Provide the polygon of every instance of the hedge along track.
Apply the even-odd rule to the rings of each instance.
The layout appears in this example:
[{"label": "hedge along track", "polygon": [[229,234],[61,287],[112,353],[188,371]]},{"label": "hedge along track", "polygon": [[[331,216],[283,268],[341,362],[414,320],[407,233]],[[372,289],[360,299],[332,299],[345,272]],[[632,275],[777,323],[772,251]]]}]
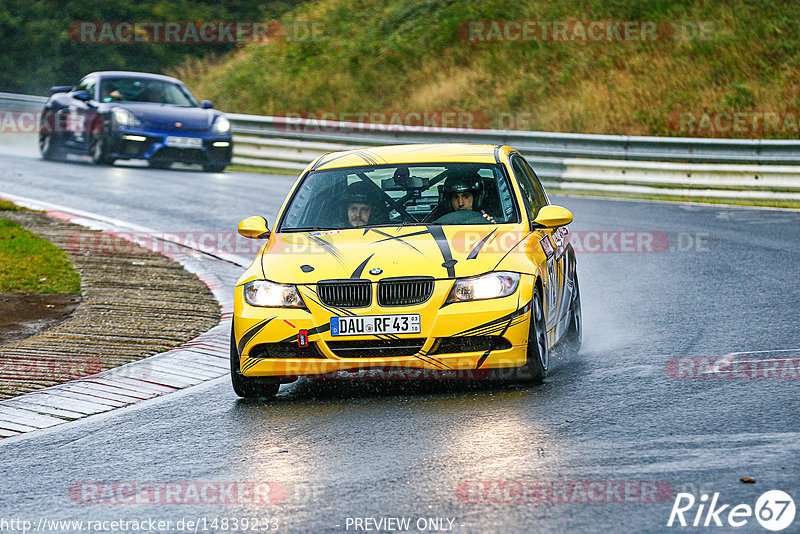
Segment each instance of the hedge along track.
[{"label": "hedge along track", "polygon": [[80,237],[97,231],[38,212],[22,211],[0,211],[0,217],[14,221],[65,251],[81,278],[82,301],[72,316],[56,326],[26,339],[0,345],[0,399],[6,399],[96,373],[151,356],[181,345],[220,323],[220,306],[207,285],[176,262],[158,253],[152,252],[132,243],[119,246],[119,240],[103,240],[93,236],[85,241],[96,245],[79,250]]}]

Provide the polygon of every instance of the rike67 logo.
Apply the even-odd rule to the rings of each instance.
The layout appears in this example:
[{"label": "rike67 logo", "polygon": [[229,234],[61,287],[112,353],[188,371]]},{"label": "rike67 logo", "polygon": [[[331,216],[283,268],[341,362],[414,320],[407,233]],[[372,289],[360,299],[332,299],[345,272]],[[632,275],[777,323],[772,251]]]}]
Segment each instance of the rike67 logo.
[{"label": "rike67 logo", "polygon": [[719,527],[728,526],[736,528],[747,525],[754,516],[759,524],[764,528],[771,531],[782,531],[791,525],[795,518],[796,510],[794,501],[789,494],[779,490],[771,490],[762,494],[756,501],[754,507],[744,503],[733,505],[719,502],[719,493],[714,493],[709,503],[709,494],[702,494],[698,500],[690,493],[677,493],[670,515],[667,526]]}]

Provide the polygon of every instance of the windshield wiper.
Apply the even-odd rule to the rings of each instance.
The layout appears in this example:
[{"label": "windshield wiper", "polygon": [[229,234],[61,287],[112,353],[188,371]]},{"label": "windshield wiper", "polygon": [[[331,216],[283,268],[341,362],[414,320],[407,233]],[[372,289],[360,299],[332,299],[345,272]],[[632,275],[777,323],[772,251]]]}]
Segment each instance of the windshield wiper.
[{"label": "windshield wiper", "polygon": [[280,230],[283,232],[303,232],[323,230],[334,230],[338,228],[325,227],[317,226],[307,226],[305,227],[301,227],[287,228]]}]

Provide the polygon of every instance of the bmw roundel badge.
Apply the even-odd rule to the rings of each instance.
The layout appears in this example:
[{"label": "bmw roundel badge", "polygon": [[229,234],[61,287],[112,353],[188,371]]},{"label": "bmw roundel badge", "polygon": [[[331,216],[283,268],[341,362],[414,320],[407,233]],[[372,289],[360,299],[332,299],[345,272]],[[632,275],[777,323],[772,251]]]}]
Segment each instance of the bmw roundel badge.
[{"label": "bmw roundel badge", "polygon": [[369,273],[373,275],[379,275],[383,273],[383,269],[379,268],[373,268],[369,270]]}]

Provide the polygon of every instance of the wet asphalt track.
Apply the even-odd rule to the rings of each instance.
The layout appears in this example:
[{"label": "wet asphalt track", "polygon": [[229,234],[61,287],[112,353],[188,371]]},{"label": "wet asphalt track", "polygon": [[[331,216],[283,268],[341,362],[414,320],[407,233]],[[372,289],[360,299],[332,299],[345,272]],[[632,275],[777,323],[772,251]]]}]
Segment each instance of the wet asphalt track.
[{"label": "wet asphalt track", "polygon": [[[669,242],[671,249],[652,253],[583,252],[578,257],[585,326],[583,349],[578,356],[559,355],[548,381],[539,387],[384,383],[306,380],[284,387],[275,403],[237,401],[226,378],[79,422],[0,441],[0,531],[3,519],[47,520],[172,520],[168,531],[178,531],[176,521],[204,518],[207,531],[223,531],[221,518],[265,518],[260,527],[296,532],[387,532],[368,522],[356,531],[356,518],[409,518],[414,532],[419,518],[451,518],[453,532],[767,532],[751,517],[743,528],[666,528],[676,491],[719,493],[720,503],[752,505],[765,490],[784,489],[800,507],[800,381],[789,379],[688,380],[668,376],[668,362],[675,357],[716,357],[735,352],[799,349],[775,354],[800,356],[800,269],[800,212],[560,197],[553,199],[575,212],[574,232],[650,231],[658,246]],[[86,163],[52,163],[39,160],[34,150],[0,148],[0,190],[120,219],[165,231],[232,230],[245,215],[265,214],[271,222],[293,178],[258,174],[152,170],[134,166],[99,168]],[[279,504],[149,504],[80,504],[75,484],[93,482],[277,482],[273,496],[285,495]],[[620,482],[647,482],[673,493],[650,502],[591,502],[574,486],[555,503],[519,502],[513,485],[491,485],[490,481],[605,482],[605,498],[595,488],[592,499],[626,500]],[[219,263],[217,275],[232,283],[242,268]],[[756,477],[756,484],[741,484],[741,476]],[[784,532],[800,532],[799,518]],[[685,517],[693,521],[697,505]]]}]

